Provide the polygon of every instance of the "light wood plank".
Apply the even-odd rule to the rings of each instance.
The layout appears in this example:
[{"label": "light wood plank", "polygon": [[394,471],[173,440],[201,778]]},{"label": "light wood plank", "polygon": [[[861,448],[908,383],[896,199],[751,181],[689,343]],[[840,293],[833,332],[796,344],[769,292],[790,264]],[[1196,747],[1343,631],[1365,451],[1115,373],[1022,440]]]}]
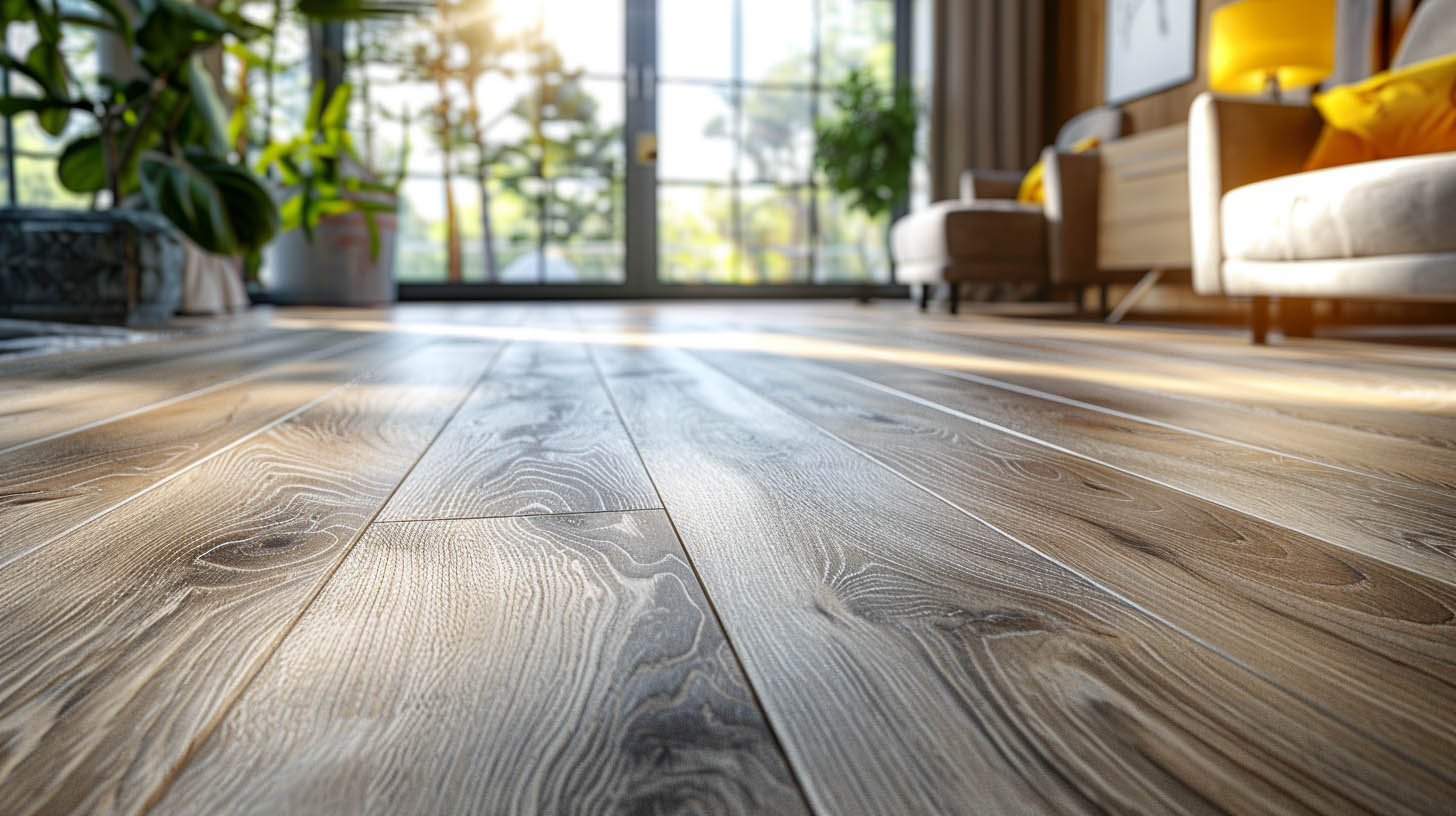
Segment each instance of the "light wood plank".
[{"label": "light wood plank", "polygon": [[493,375],[479,387],[380,515],[383,520],[438,519],[653,508],[660,503],[598,380],[584,347],[575,342],[514,342],[503,353]]},{"label": "light wood plank", "polygon": [[[1452,585],[1456,585],[1456,542],[1456,504],[1449,490],[1380,479],[1282,455],[1269,449],[1236,444],[1214,437],[1186,433],[1129,416],[1119,416],[1056,400],[1054,391],[1046,398],[996,386],[995,378],[978,380],[979,387],[913,366],[875,365],[873,374],[880,381],[1107,465],[1148,479]],[[1029,382],[1003,366],[1002,377],[1013,383]],[[1056,377],[1047,377],[1030,385],[1056,389]]]},{"label": "light wood plank", "polygon": [[121,350],[119,354],[71,356],[53,366],[42,362],[23,371],[5,371],[0,397],[0,454],[80,428],[152,407],[231,381],[243,380],[278,364],[318,356],[341,344],[363,342],[365,337],[330,331],[247,333],[141,345]]},{"label": "light wood plank", "polygon": [[0,567],[43,545],[259,432],[363,374],[390,363],[427,340],[380,340],[369,344],[333,346],[319,358],[281,364],[254,378],[130,417],[0,455]]},{"label": "light wood plank", "polygon": [[520,814],[631,813],[791,814],[808,812],[662,511],[441,522],[380,523],[371,528],[300,623],[171,787],[154,813]]},{"label": "light wood plank", "polygon": [[356,538],[486,369],[490,357],[481,346],[452,346],[419,351],[104,517],[8,567],[0,577],[0,732],[6,736],[0,760],[0,813],[135,812],[167,777],[195,738],[230,702],[296,619]]},{"label": "light wood plank", "polygon": [[[1006,389],[1041,395],[1051,400],[1143,420],[1171,431],[1182,431],[1294,461],[1297,465],[1320,464],[1351,473],[1344,477],[1361,484],[1361,475],[1397,484],[1397,489],[1415,489],[1425,503],[1444,508],[1456,501],[1456,453],[1444,448],[1386,436],[1378,429],[1360,430],[1267,411],[1248,403],[1222,399],[1220,390],[1205,383],[1184,387],[1195,375],[1178,378],[1151,373],[1103,369],[1070,349],[1055,353],[971,337],[930,332],[872,330],[796,325],[792,334],[767,334],[735,346],[742,349],[781,348],[786,353],[830,359],[874,360],[938,370],[982,384],[1002,384]],[[1224,391],[1235,388],[1224,379]],[[1406,414],[1400,412],[1393,421],[1400,422]],[[815,338],[805,343],[795,336]]]},{"label": "light wood plank", "polygon": [[674,523],[815,808],[827,813],[1335,811],[1432,812],[1445,781],[1142,614],[1121,601],[935,498],[676,350],[620,348],[604,343],[593,350]]},{"label": "light wood plank", "polygon": [[[721,371],[850,444],[901,475],[1144,610],[1407,755],[1422,758],[1451,781],[1448,793],[1456,802],[1456,589],[1044,446],[876,387],[874,382],[836,374],[843,366],[769,357],[716,353],[705,355]],[[895,381],[905,377],[885,366],[849,366],[874,380]],[[955,389],[973,394],[978,387],[961,382]],[[1020,406],[1022,415],[1037,417],[1035,406]]]}]

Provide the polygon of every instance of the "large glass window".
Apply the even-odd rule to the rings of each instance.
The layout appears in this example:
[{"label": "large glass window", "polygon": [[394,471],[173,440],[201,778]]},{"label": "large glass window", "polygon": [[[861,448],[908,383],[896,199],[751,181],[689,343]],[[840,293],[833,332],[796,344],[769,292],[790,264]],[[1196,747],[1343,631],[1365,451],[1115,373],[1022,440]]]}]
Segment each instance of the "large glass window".
[{"label": "large glass window", "polygon": [[[0,160],[0,195],[9,196],[12,183],[16,202],[20,207],[81,208],[90,205],[90,197],[70,192],[61,186],[56,176],[56,163],[63,147],[87,129],[89,119],[78,115],[71,116],[64,131],[55,137],[42,129],[35,115],[27,113],[11,118],[9,131],[13,134],[14,180],[8,178],[6,162]],[[76,80],[86,88],[94,88],[96,75],[95,39],[88,28],[66,25],[61,43],[67,54],[67,62],[77,70]],[[33,24],[5,26],[6,53],[23,55],[28,54],[39,38]],[[35,95],[40,92],[25,76],[12,71],[9,78],[11,91],[18,95]],[[0,151],[6,150],[6,128],[0,125]],[[1,206],[9,199],[0,199]]]},{"label": "large glass window", "polygon": [[895,10],[893,0],[658,0],[658,129],[661,137],[658,188],[658,278],[664,282],[756,284],[887,281],[890,273],[885,251],[886,219],[868,219],[821,186],[814,171],[813,126],[817,117],[831,114],[831,87],[853,67],[867,67],[885,83],[893,81]]},{"label": "large glass window", "polygon": [[395,274],[404,283],[617,283],[625,280],[624,154],[624,0],[533,0],[529,2],[442,2],[434,16],[404,24],[384,22],[357,27],[354,34],[355,121],[386,176],[405,162]]}]

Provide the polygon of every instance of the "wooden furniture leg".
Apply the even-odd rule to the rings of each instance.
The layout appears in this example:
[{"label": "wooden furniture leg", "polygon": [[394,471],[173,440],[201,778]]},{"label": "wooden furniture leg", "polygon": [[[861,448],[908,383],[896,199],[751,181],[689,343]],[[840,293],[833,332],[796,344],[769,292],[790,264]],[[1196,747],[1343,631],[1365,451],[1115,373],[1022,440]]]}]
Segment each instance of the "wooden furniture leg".
[{"label": "wooden furniture leg", "polygon": [[930,283],[919,284],[918,303],[918,307],[919,311],[923,312],[927,311],[930,297],[931,287]]},{"label": "wooden furniture leg", "polygon": [[1269,300],[1267,296],[1254,296],[1250,303],[1250,316],[1251,338],[1253,343],[1259,345],[1266,344],[1269,325]]},{"label": "wooden furniture leg", "polygon": [[1286,337],[1295,338],[1303,338],[1312,337],[1314,326],[1313,301],[1308,298],[1280,298],[1279,305],[1280,324]]},{"label": "wooden furniture leg", "polygon": [[949,298],[949,313],[953,315],[957,314],[958,310],[960,294],[960,284],[957,282],[951,282],[947,284],[949,288],[948,294]]}]

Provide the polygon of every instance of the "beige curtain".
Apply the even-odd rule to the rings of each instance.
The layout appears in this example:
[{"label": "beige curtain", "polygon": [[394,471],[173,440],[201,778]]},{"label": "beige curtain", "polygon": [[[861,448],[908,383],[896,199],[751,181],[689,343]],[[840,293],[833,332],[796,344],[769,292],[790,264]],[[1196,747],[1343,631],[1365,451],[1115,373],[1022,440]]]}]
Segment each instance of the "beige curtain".
[{"label": "beige curtain", "polygon": [[960,171],[969,168],[1025,170],[1049,140],[1047,129],[1048,75],[1048,0],[934,0],[934,77],[932,86],[929,161],[934,200],[956,197]]}]

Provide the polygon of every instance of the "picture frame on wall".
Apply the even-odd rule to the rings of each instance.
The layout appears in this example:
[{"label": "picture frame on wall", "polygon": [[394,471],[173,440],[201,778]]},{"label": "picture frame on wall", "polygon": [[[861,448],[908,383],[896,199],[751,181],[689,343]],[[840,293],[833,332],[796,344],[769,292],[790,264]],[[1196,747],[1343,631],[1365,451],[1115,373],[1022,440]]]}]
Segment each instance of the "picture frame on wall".
[{"label": "picture frame on wall", "polygon": [[1197,74],[1197,46],[1198,0],[1106,0],[1104,88],[1105,104],[1117,105],[1192,81]]}]

